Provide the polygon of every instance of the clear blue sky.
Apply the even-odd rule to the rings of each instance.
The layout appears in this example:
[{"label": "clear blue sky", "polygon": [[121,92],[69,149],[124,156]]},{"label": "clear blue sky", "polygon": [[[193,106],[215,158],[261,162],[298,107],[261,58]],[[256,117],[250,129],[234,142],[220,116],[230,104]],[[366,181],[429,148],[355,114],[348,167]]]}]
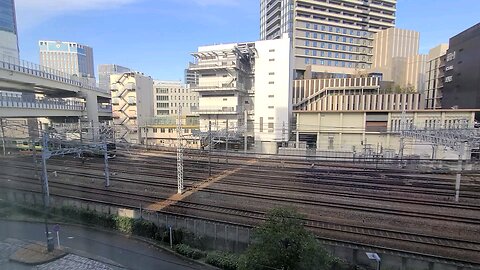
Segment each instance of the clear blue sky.
[{"label": "clear blue sky", "polygon": [[[37,42],[41,39],[71,41],[82,43],[93,47],[96,69],[98,64],[107,63],[115,63],[140,71],[157,79],[168,80],[183,79],[183,70],[192,58],[189,53],[195,51],[199,45],[257,40],[259,36],[259,0],[52,0],[48,1],[32,0],[16,0],[21,59],[39,63]],[[452,36],[480,21],[480,0],[398,0],[397,11],[397,27],[419,31],[421,35],[420,53],[427,53],[430,48],[448,40]]]}]

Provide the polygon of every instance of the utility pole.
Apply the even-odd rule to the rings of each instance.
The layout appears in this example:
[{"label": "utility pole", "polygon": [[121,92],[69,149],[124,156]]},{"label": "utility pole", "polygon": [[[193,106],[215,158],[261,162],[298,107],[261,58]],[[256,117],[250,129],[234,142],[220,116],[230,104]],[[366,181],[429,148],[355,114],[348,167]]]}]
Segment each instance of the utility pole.
[{"label": "utility pole", "polygon": [[105,132],[103,141],[104,157],[104,165],[105,183],[105,187],[107,187],[107,189],[110,185],[110,175],[109,171],[108,154],[108,146],[107,139],[107,135]]},{"label": "utility pole", "polygon": [[400,146],[399,153],[400,163],[402,167],[403,165],[403,159],[405,144],[404,139],[405,141],[405,132],[407,127],[406,122],[406,112],[404,107],[402,111],[402,112],[400,128]]},{"label": "utility pole", "polygon": [[461,175],[463,168],[463,158],[465,151],[466,146],[465,144],[467,143],[462,142],[460,148],[459,147],[458,164],[458,170],[456,175],[455,194],[455,202],[459,202],[460,189],[461,181]]},{"label": "utility pole", "polygon": [[50,242],[54,240],[49,235],[48,223],[49,207],[49,200],[50,202],[49,193],[48,177],[46,161],[49,158],[48,141],[49,134],[46,132],[43,133],[42,144],[42,183],[43,197],[45,212],[44,222],[45,224],[45,234],[47,241],[47,250],[50,252],[54,250],[50,248],[51,244]]},{"label": "utility pole", "polygon": [[6,156],[6,145],[5,138],[4,127],[3,118],[0,118],[0,124],[2,135],[2,144],[3,152],[3,156]]},{"label": "utility pole", "polygon": [[211,156],[212,144],[212,140],[211,125],[211,121],[209,121],[208,138],[209,136],[209,146],[208,159],[209,171],[209,175],[210,177],[212,173],[210,172],[212,171],[211,168]]},{"label": "utility pole", "polygon": [[227,118],[226,120],[226,154],[225,152],[226,158],[226,162],[228,165],[228,151],[229,135],[229,122]]},{"label": "utility pole", "polygon": [[146,124],[145,125],[145,149],[149,150],[148,149],[148,128]]},{"label": "utility pole", "polygon": [[283,121],[282,126],[282,147],[285,147],[285,138],[286,132],[285,125],[285,121]]},{"label": "utility pole", "polygon": [[248,148],[248,143],[247,128],[248,130],[247,120],[248,114],[246,108],[244,111],[244,129],[245,127],[244,134],[244,152],[246,155]]},{"label": "utility pole", "polygon": [[178,142],[177,149],[177,189],[178,187],[177,193],[180,194],[182,193],[184,188],[183,180],[183,174],[184,170],[183,165],[183,152],[182,137],[183,133],[182,118],[182,107],[180,104],[178,108],[177,130],[177,144]]}]

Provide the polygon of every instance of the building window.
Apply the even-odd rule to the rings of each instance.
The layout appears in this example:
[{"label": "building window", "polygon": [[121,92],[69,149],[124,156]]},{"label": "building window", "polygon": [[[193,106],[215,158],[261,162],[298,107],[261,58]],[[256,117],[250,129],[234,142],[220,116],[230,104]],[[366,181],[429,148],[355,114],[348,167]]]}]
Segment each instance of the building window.
[{"label": "building window", "polygon": [[273,58],[268,60],[271,62],[275,61],[275,59]]},{"label": "building window", "polygon": [[448,76],[446,77],[445,78],[445,82],[448,83],[453,81],[453,77],[452,76]]},{"label": "building window", "polygon": [[269,98],[274,98],[274,95],[268,95]]},{"label": "building window", "polygon": [[270,49],[269,52],[275,52],[275,49]]},{"label": "building window", "polygon": [[270,72],[269,75],[275,75],[275,73],[274,72]]},{"label": "building window", "polygon": [[274,123],[268,123],[268,132],[270,132],[270,133],[274,131]]},{"label": "building window", "polygon": [[448,53],[446,59],[447,62],[451,61],[455,59],[455,51],[451,53]]},{"label": "building window", "polygon": [[274,81],[269,81],[269,84],[274,84]]},{"label": "building window", "polygon": [[157,128],[153,128],[153,133],[157,133],[158,132]]},{"label": "building window", "polygon": [[274,106],[268,106],[268,109],[274,109]]}]

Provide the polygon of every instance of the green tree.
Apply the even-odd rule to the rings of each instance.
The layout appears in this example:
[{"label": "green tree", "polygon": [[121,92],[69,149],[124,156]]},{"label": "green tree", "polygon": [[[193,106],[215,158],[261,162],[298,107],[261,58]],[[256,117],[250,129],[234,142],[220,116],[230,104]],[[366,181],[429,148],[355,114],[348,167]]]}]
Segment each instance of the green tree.
[{"label": "green tree", "polygon": [[303,216],[297,213],[294,209],[288,208],[277,208],[272,210],[268,213],[266,222],[257,229],[254,234],[254,239],[252,244],[241,259],[239,263],[239,269],[243,270],[262,269],[302,270],[305,269],[327,269],[329,265],[330,257],[328,253],[323,249],[313,235],[305,229],[302,223]]}]

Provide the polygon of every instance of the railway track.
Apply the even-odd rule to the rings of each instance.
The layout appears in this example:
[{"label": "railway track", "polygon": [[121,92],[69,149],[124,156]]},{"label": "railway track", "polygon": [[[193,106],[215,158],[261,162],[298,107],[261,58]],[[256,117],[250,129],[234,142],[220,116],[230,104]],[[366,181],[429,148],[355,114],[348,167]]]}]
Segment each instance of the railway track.
[{"label": "railway track", "polygon": [[[262,183],[269,179],[273,176],[265,175],[255,177],[263,180],[253,180],[251,176],[244,176],[237,174],[231,175],[228,179],[222,180],[221,184],[229,185],[238,187],[261,188],[268,190],[294,192],[300,192],[303,194],[341,196],[345,198],[360,199],[379,200],[383,202],[392,202],[405,203],[426,206],[432,206],[443,207],[466,210],[466,209],[475,210],[480,210],[480,206],[465,204],[455,204],[447,202],[442,202],[430,200],[399,197],[394,198],[389,194],[386,195],[364,194],[357,192],[334,191],[326,184],[333,184],[343,186],[359,188],[350,183],[345,185],[343,182],[334,182],[325,180],[316,184],[316,188],[305,187],[285,186],[285,184],[293,181],[290,177],[288,181],[283,181],[280,186],[279,181],[274,184],[268,184]],[[133,183],[142,185],[151,186],[169,187],[176,188],[175,184],[163,183],[156,181],[149,181],[141,179],[133,180],[126,177],[115,177],[114,179],[119,182]],[[165,169],[158,169],[152,172],[146,171],[139,171],[134,173],[139,175],[152,176],[164,179],[175,179],[176,175],[173,173],[169,174]],[[190,182],[194,183],[199,179],[203,179],[208,176],[199,169],[191,168],[193,170],[186,174],[186,188],[191,187]],[[75,176],[77,173],[67,170],[55,169],[63,174]],[[209,188],[205,190],[210,192],[223,191],[227,192],[232,189],[225,190],[217,188]],[[102,170],[102,168],[88,165],[83,167],[94,170]],[[118,172],[127,173],[132,173],[132,170],[118,170]],[[439,190],[431,190],[432,194],[439,195]],[[102,177],[101,175],[91,174],[90,178]],[[30,164],[23,164],[15,168],[24,168]],[[382,189],[377,186],[374,186],[375,189]],[[410,190],[400,190],[411,193]],[[65,162],[62,162],[61,166],[65,166]],[[305,179],[299,179],[305,183]],[[251,196],[256,194],[246,194]],[[60,164],[54,164],[56,167]],[[451,195],[449,192],[447,195]],[[294,179],[293,182],[296,183]]]},{"label": "railway track", "polygon": [[[326,230],[338,233],[351,233],[371,238],[375,238],[399,241],[411,244],[416,244],[429,245],[442,248],[454,249],[463,252],[480,252],[480,243],[478,242],[414,233],[405,232],[396,230],[389,230],[364,226],[357,226],[345,225],[336,223],[320,221],[313,219],[305,218],[304,221],[305,226],[314,230]],[[90,186],[52,181],[51,183],[51,194],[57,196],[62,196],[69,193],[74,194],[88,194],[97,198],[108,198],[107,202],[125,202],[127,199],[142,203],[145,205],[168,199],[167,198],[120,190],[108,189],[110,190],[95,189]],[[210,213],[226,215],[225,214],[257,220],[259,222],[265,220],[266,212],[245,210],[241,210],[234,208],[187,202],[175,202],[174,207],[183,209],[205,211]],[[16,182],[36,186],[38,190],[22,187],[15,187],[14,189],[31,192],[36,192],[41,188],[36,178],[27,179],[23,177],[12,176],[9,178]],[[4,182],[0,185],[5,188],[13,188]],[[475,262],[480,264],[480,261]]]},{"label": "railway track", "polygon": [[[292,169],[287,169],[278,173],[288,180],[266,174],[255,174],[261,172],[264,167],[245,169],[245,174],[237,173],[219,182],[231,188],[212,187],[204,188],[202,192],[246,198],[262,199],[274,202],[280,202],[312,205],[362,211],[368,211],[359,207],[355,209],[353,204],[335,205],[313,200],[287,198],[278,196],[246,192],[242,194],[232,191],[232,187],[249,187],[255,189],[271,189],[279,191],[307,193],[313,195],[330,195],[356,199],[371,199],[389,202],[412,203],[417,205],[447,207],[460,210],[464,209],[479,210],[478,206],[467,204],[454,204],[422,199],[403,199],[371,194],[367,195],[355,192],[315,190],[308,190],[304,187],[288,186],[289,182],[307,184],[315,185],[315,187],[326,187],[330,184],[345,187],[359,188],[355,181],[340,176],[346,176],[356,170],[342,170],[336,175],[330,173],[331,169],[317,170],[318,178],[314,178],[308,170],[296,174]],[[313,231],[365,237],[375,239],[415,245],[425,245],[462,252],[479,254],[480,243],[473,241],[415,233],[364,226],[348,225],[315,219],[305,218],[305,225]],[[138,177],[134,179],[128,177],[112,176],[112,180],[116,182],[175,189],[176,169],[171,158],[163,158],[161,165],[145,164],[145,162],[155,162],[160,159],[141,159],[129,162],[120,158],[110,163],[112,170],[119,173],[132,173],[132,169],[121,171],[122,166],[138,166],[138,170],[134,172]],[[241,220],[245,224],[252,224],[252,220],[259,222],[265,219],[265,212],[222,206],[213,206],[208,204],[195,202],[176,202],[168,212],[176,214],[180,212],[186,213],[191,211],[204,212],[208,216],[216,216],[220,219],[231,216]],[[88,194],[94,196],[111,197],[107,203],[114,204],[126,199],[132,201],[150,204],[168,198],[121,190],[103,190],[77,184],[68,192]],[[444,221],[458,222],[480,226],[480,220],[455,217],[447,215],[430,215],[426,213],[406,211],[394,212],[381,208],[373,209],[375,213],[391,215],[430,219],[437,217]],[[191,176],[186,178],[186,188],[191,187],[199,178],[204,179],[206,175],[205,161],[193,161],[188,164],[187,170]],[[426,185],[438,180],[431,193],[442,192],[451,197],[452,191],[447,188],[451,184],[443,178],[426,181],[422,175],[412,181],[416,181]],[[55,169],[62,175],[66,175],[89,178],[104,178],[101,173],[76,172],[70,169]],[[78,162],[67,160],[60,161],[53,159],[48,164],[56,167],[69,165],[80,167]],[[366,182],[375,183],[374,174],[379,175],[376,171],[362,171],[364,174],[373,173],[359,180],[358,183]],[[67,190],[71,183],[62,183],[52,179],[51,184],[54,189]],[[217,173],[238,165],[233,164],[228,167],[223,164],[213,164],[213,172]],[[143,175],[172,180],[172,183],[168,183],[141,179]],[[96,171],[103,170],[102,165],[97,165],[86,163],[81,169]],[[386,190],[404,183],[400,180],[394,179],[384,183]],[[11,175],[5,174],[9,178],[21,182],[26,176],[19,178],[15,174]],[[26,168],[26,164],[18,165],[4,165],[13,169]],[[38,185],[38,179],[32,177],[26,185]],[[53,195],[62,196],[62,192],[56,190]],[[33,189],[25,188],[24,191],[37,192]],[[411,191],[407,188],[401,191],[407,194]],[[467,262],[480,262],[468,259]],[[382,189],[378,186],[372,187],[376,189]],[[252,175],[258,176],[253,180]],[[3,182],[2,187],[8,186]],[[472,195],[477,193],[475,188]],[[92,201],[96,198],[87,198]],[[271,183],[261,182],[267,180]]]},{"label": "railway track", "polygon": [[[202,189],[202,192],[234,196],[238,196],[243,198],[267,200],[274,202],[292,203],[298,205],[307,205],[317,207],[326,207],[347,210],[354,210],[363,212],[408,217],[442,221],[457,222],[475,225],[480,225],[480,219],[462,216],[455,216],[436,213],[432,214],[416,210],[387,209],[383,206],[358,206],[355,201],[349,202],[329,202],[304,198],[291,198],[282,196],[253,192],[239,192],[230,188],[210,187]],[[142,179],[131,179],[127,177],[115,176],[111,176],[111,181],[114,182],[136,184],[144,186],[176,188],[175,182],[167,183]],[[69,170],[56,169],[56,171],[63,175],[78,176],[84,177],[88,179],[97,178],[102,178],[104,175],[84,172],[81,173]],[[462,205],[440,204],[438,203],[434,206],[447,207],[453,206],[454,209],[470,209],[477,210],[480,208],[471,205],[461,206]],[[414,205],[420,205],[423,203],[416,203],[409,200],[401,200],[397,199],[398,202],[408,203]],[[19,169],[26,167],[23,165],[11,167]],[[184,185],[188,189],[194,185],[188,183]],[[175,174],[164,178],[175,179]],[[248,183],[240,185],[251,187]],[[161,173],[154,176],[163,177]],[[348,196],[345,193],[341,196]],[[229,184],[227,180],[224,184]],[[318,195],[318,193],[313,192],[313,194]],[[349,195],[353,198],[356,196]],[[369,196],[362,196],[364,198]]]}]

